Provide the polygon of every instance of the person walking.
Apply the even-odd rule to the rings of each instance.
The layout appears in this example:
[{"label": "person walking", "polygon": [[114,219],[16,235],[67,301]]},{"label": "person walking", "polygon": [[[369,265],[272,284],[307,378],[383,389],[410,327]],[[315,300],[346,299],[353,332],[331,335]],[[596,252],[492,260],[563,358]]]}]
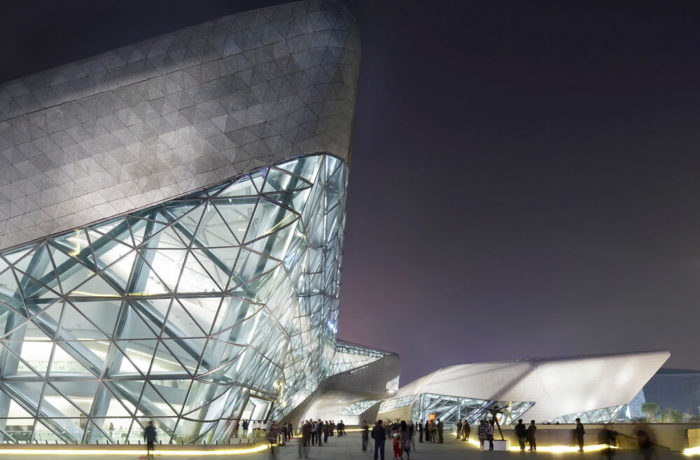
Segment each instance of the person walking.
[{"label": "person walking", "polygon": [[318,442],[320,448],[323,444],[322,440],[323,434],[324,423],[320,418],[317,423],[316,430],[316,434]]},{"label": "person walking", "polygon": [[438,420],[437,427],[437,431],[438,435],[439,443],[443,443],[444,442],[443,433],[444,428],[444,424],[439,418]]},{"label": "person walking", "polygon": [[414,451],[415,451],[415,440],[414,442],[415,427],[412,421],[410,421],[408,425],[409,433],[410,444],[410,448]]},{"label": "person walking", "polygon": [[367,447],[369,440],[369,427],[366,420],[363,420],[362,429],[362,452],[367,451]]},{"label": "person walking", "polygon": [[430,420],[426,420],[424,427],[425,435],[425,441],[427,442],[431,442],[430,437]]},{"label": "person walking", "polygon": [[515,427],[515,433],[518,440],[519,445],[521,452],[525,452],[525,443],[527,436],[527,429],[524,424],[522,419],[519,419]]},{"label": "person walking", "polygon": [[400,440],[400,436],[399,429],[398,425],[394,424],[392,426],[391,437],[394,455],[394,459],[398,459],[402,458],[402,454]]},{"label": "person walking", "polygon": [[242,423],[243,432],[242,435],[243,438],[247,438],[249,426],[249,421],[246,419],[244,419]]},{"label": "person walking", "polygon": [[423,443],[423,420],[421,419],[418,424],[419,438],[419,443]]},{"label": "person walking", "polygon": [[402,420],[400,426],[399,430],[400,452],[401,453],[400,458],[403,459],[403,454],[405,451],[408,460],[410,460],[410,455],[411,445],[410,447],[411,435],[410,430],[406,422]]},{"label": "person walking", "polygon": [[468,441],[471,433],[471,428],[467,420],[465,420],[463,424],[462,431],[462,441]]},{"label": "person walking", "polygon": [[461,438],[462,422],[460,418],[456,424],[456,439],[458,440]]},{"label": "person walking", "polygon": [[372,430],[371,436],[375,443],[374,448],[374,460],[378,460],[378,453],[380,453],[381,460],[385,460],[385,448],[386,432],[382,424],[382,420],[378,420]]},{"label": "person walking", "polygon": [[298,446],[299,446],[298,458],[309,458],[310,445],[310,441],[312,429],[313,426],[309,420],[308,420],[303,423],[301,430],[301,435],[299,438]]},{"label": "person walking", "polygon": [[154,447],[156,440],[157,435],[156,433],[156,429],[154,425],[153,421],[149,421],[148,426],[144,430],[143,436],[146,443],[146,447],[147,453],[146,458],[154,458]]},{"label": "person walking", "polygon": [[580,418],[576,418],[575,420],[576,422],[576,426],[574,430],[575,434],[575,437],[579,448],[578,452],[583,452],[584,438],[584,436],[585,432],[584,427],[580,420]]},{"label": "person walking", "polygon": [[487,438],[487,431],[486,422],[485,420],[481,420],[479,425],[478,428],[478,437],[480,444],[481,449],[483,452],[484,448],[485,441]]},{"label": "person walking", "polygon": [[277,438],[279,434],[280,430],[279,425],[273,420],[270,425],[266,433],[268,442],[270,443],[270,458],[273,459],[277,458],[276,456],[276,452]]},{"label": "person walking", "polygon": [[531,422],[527,429],[527,437],[529,446],[529,450],[532,452],[536,451],[536,432],[537,428],[535,424],[535,420],[531,420]]}]

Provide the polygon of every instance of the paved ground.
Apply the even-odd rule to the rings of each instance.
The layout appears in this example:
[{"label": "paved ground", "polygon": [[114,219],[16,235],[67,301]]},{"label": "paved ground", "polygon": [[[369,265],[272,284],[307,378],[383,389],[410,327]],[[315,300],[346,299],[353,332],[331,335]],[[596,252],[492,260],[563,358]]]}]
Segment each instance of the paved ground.
[{"label": "paved ground", "polygon": [[[586,460],[601,459],[605,458],[599,453],[588,453],[582,454],[574,453],[556,454],[539,452],[535,454],[527,453],[486,452],[482,453],[478,449],[447,438],[445,444],[417,444],[417,450],[411,452],[411,460],[450,460],[454,459],[467,460],[503,460],[507,459],[516,460],[533,460],[537,459],[552,460],[557,459]],[[371,460],[373,452],[361,452],[361,436],[357,433],[353,433],[343,438],[330,438],[328,444],[321,447],[310,447],[309,458],[315,460]],[[79,458],[89,460],[106,457],[110,459],[119,460],[137,459],[137,455],[95,455],[75,457],[71,456],[50,456],[41,454],[7,455],[0,450],[0,460],[8,459],[45,460],[50,458],[63,459]],[[205,457],[198,455],[173,457],[169,456],[156,456],[162,459],[170,458],[188,460],[204,458],[218,459],[222,458],[244,460],[266,460],[271,458],[271,453],[267,451],[261,453],[231,456],[219,456]],[[290,444],[276,449],[275,457],[279,460],[294,460],[298,458],[296,440]],[[637,452],[627,452],[622,451],[616,453],[615,460],[631,460],[644,458]],[[684,456],[676,453],[660,453],[653,458],[657,460],[680,460]],[[393,452],[390,442],[386,442],[385,460],[393,460]]]}]

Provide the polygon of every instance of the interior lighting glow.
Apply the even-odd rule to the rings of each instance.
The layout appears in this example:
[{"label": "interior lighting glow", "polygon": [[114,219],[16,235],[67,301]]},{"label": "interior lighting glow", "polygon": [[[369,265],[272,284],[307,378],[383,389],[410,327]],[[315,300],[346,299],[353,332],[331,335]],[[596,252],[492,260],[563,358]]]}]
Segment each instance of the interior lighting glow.
[{"label": "interior lighting glow", "polygon": [[[0,453],[4,455],[45,455],[68,456],[116,456],[133,455],[146,456],[146,450],[116,449],[42,449],[38,448],[16,449],[18,448],[7,449],[1,448]],[[247,448],[235,449],[199,450],[156,450],[157,456],[171,456],[175,457],[190,456],[217,456],[240,455],[261,452],[269,448],[269,444]]]},{"label": "interior lighting glow", "polygon": [[700,446],[695,446],[697,447],[687,448],[683,450],[683,454],[687,456],[700,455]]}]

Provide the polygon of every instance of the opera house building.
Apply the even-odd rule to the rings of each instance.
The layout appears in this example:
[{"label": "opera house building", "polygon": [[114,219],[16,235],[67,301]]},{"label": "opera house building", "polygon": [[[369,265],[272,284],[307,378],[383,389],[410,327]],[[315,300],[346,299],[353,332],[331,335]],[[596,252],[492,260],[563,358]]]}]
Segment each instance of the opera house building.
[{"label": "opera house building", "polygon": [[668,357],[668,353],[646,353],[574,359],[462,365],[440,370],[399,389],[399,355],[336,340],[352,132],[360,59],[359,28],[340,2],[306,0],[226,16],[0,85],[0,439],[1,443],[137,443],[150,419],[156,422],[163,443],[213,443],[229,441],[243,420],[298,420],[304,417],[344,419],[349,424],[378,415],[424,418],[434,413],[448,421],[476,417],[498,404],[508,413],[506,422],[523,415],[543,420],[567,420],[579,413],[617,415]]}]

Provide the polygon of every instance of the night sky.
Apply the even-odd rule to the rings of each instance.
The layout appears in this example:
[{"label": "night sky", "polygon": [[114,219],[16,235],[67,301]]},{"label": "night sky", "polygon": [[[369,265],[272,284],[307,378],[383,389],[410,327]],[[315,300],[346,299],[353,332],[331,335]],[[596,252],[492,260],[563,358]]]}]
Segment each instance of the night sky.
[{"label": "night sky", "polygon": [[[666,366],[700,369],[697,332],[700,321],[700,2],[424,1],[347,1],[359,22],[364,47],[356,118],[345,248],[339,338],[402,354],[402,385],[441,366],[477,361],[665,349],[673,354]],[[3,2],[0,13],[0,81],[5,81],[227,14],[280,2],[143,0],[43,1]]]}]

